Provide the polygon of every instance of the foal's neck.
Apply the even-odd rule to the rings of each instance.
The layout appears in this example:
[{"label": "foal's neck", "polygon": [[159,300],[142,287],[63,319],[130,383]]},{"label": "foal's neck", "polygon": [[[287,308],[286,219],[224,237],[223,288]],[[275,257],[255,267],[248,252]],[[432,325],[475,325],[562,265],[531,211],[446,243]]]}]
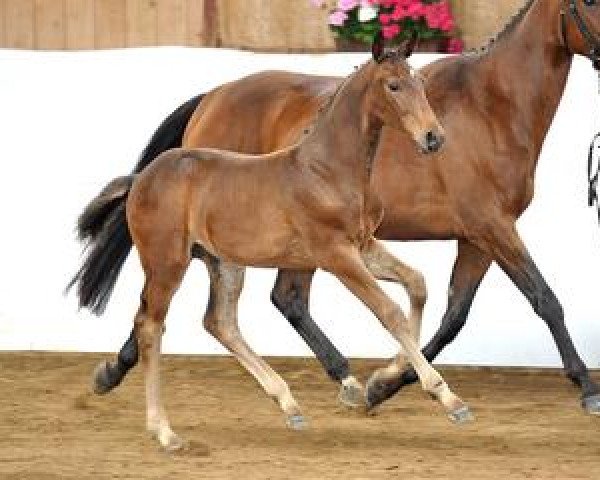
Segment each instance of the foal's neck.
[{"label": "foal's neck", "polygon": [[347,182],[368,183],[383,124],[375,118],[367,114],[366,96],[371,80],[373,66],[370,62],[345,80],[329,105],[317,121],[313,133],[298,147],[301,153],[307,153],[313,168],[317,167],[326,172],[333,172]]}]

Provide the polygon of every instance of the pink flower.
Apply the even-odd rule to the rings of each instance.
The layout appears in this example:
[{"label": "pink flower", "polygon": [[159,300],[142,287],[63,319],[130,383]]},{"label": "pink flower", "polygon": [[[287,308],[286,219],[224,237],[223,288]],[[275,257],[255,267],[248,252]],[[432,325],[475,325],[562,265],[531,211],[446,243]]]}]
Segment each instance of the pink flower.
[{"label": "pink flower", "polygon": [[446,49],[448,53],[459,53],[463,51],[464,49],[464,44],[462,40],[458,38],[452,38],[448,41]]},{"label": "pink flower", "polygon": [[347,13],[345,11],[337,10],[335,11],[329,15],[329,24],[333,26],[343,26],[348,17]]},{"label": "pink flower", "polygon": [[385,39],[392,39],[397,36],[400,32],[400,26],[396,24],[390,24],[392,25],[383,26],[382,29],[383,35]]},{"label": "pink flower", "polygon": [[338,10],[343,12],[347,12],[358,6],[360,4],[360,0],[338,0],[337,8]]}]

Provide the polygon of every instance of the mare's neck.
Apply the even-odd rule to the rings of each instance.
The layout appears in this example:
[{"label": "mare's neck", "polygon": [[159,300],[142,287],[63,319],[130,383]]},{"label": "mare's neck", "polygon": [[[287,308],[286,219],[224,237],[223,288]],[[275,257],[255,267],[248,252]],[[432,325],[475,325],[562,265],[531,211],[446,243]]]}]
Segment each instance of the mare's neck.
[{"label": "mare's neck", "polygon": [[368,182],[382,127],[381,122],[367,114],[367,93],[371,80],[373,65],[371,61],[347,79],[342,85],[329,106],[317,122],[313,132],[300,146],[300,151],[310,163],[313,171],[321,171],[326,175],[334,174],[352,184]]},{"label": "mare's neck", "polygon": [[486,87],[490,102],[491,114],[500,114],[499,110],[505,110],[510,117],[511,129],[527,149],[534,168],[545,137],[553,119],[564,91],[572,60],[572,56],[563,45],[560,18],[561,0],[535,0],[521,21],[510,31],[497,40],[490,48],[488,53],[482,55],[478,67],[487,79]]}]

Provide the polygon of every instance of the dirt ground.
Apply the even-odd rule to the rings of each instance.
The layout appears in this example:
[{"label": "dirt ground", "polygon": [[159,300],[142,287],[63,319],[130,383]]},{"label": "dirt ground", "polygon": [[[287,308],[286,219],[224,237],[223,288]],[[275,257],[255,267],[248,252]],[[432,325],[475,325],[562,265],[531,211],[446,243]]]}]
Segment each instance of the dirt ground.
[{"label": "dirt ground", "polygon": [[[441,369],[450,383],[473,408],[478,420],[470,426],[458,427],[448,422],[437,403],[430,401],[418,387],[409,387],[371,416],[337,405],[337,387],[328,381],[312,359],[270,359],[273,366],[286,378],[309,419],[311,428],[302,432],[288,431],[277,407],[266,397],[253,381],[231,358],[163,356],[166,406],[174,429],[188,441],[187,451],[176,455],[165,454],[145,431],[144,392],[140,370],[134,372],[117,391],[100,398],[89,393],[90,372],[104,355],[28,353],[0,353],[0,480],[137,479],[390,479],[561,479],[600,479],[600,419],[584,415],[578,406],[578,394],[557,371],[533,372],[497,370]],[[352,361],[353,368],[364,379],[381,361]]]}]

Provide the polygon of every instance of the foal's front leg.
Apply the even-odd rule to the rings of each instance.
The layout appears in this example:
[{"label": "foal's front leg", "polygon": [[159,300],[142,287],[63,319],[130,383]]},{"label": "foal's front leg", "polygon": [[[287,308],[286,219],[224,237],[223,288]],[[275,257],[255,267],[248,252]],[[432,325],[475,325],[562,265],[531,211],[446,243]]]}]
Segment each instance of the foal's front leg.
[{"label": "foal's front leg", "polygon": [[[348,289],[365,303],[368,308],[376,315],[383,325],[401,345],[419,376],[423,389],[442,403],[452,421],[462,423],[471,420],[472,416],[468,407],[459,397],[454,394],[441,376],[427,361],[421,353],[410,329],[408,320],[400,307],[391,300],[381,288],[365,264],[360,252],[351,245],[345,245],[337,248],[331,259],[327,264],[327,269],[339,278]],[[373,242],[362,255],[369,255],[377,245]]]},{"label": "foal's front leg", "polygon": [[[430,341],[422,350],[425,357],[430,362],[434,360],[441,350],[453,340],[464,326],[474,297],[483,278],[491,263],[491,257],[469,242],[461,239],[458,243],[458,253],[454,266],[448,291],[448,305],[440,326]],[[394,395],[402,388],[417,381],[418,377],[413,368],[408,368],[399,375],[387,377],[385,381],[369,384],[367,401],[369,408],[373,408]]]},{"label": "foal's front leg", "polygon": [[286,416],[286,423],[291,429],[299,430],[306,427],[306,423],[299,406],[292,394],[288,385],[269,365],[248,346],[241,334],[238,324],[237,308],[239,298],[243,285],[245,268],[226,263],[215,257],[207,255],[204,260],[207,266],[211,280],[210,291],[210,296],[204,320],[204,326],[223,346],[229,350],[244,367],[258,382],[269,396],[276,401]]},{"label": "foal's front leg", "polygon": [[[418,271],[413,269],[399,260],[387,251],[381,242],[373,242],[363,253],[363,259],[368,269],[377,279],[402,284],[407,291],[410,301],[410,311],[408,319],[408,327],[415,342],[419,345],[423,311],[427,297],[427,291],[424,276]],[[407,366],[407,354],[401,353],[386,367],[375,371],[367,383],[366,401],[368,409],[375,406],[382,392],[387,392],[390,384],[394,384]]]}]

